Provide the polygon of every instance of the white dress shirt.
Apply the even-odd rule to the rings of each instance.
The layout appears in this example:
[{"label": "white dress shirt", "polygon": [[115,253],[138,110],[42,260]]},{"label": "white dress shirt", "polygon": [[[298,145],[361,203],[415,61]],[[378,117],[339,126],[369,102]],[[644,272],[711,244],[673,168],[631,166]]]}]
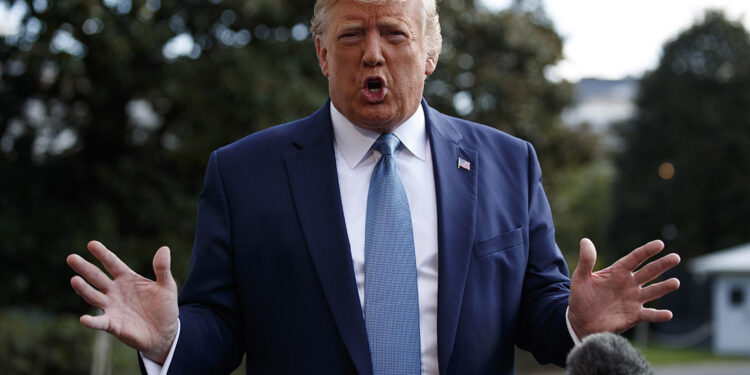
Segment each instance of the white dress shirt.
[{"label": "white dress shirt", "polygon": [[[424,109],[420,105],[418,110],[392,132],[402,142],[395,154],[399,174],[409,202],[414,240],[417,271],[417,284],[419,299],[421,356],[423,374],[438,375],[437,340],[438,261],[437,222],[437,208],[432,159],[425,124]],[[346,226],[350,244],[354,270],[361,304],[364,312],[364,254],[367,199],[372,172],[381,155],[370,148],[381,134],[356,127],[331,104],[331,115],[334,133],[334,145],[340,192]]]},{"label": "white dress shirt", "polygon": [[[426,375],[435,375],[439,374],[437,349],[438,257],[437,222],[437,206],[431,150],[427,135],[423,108],[420,104],[417,111],[393,131],[401,143],[395,154],[398,169],[409,203],[414,239],[419,300],[422,373]],[[355,126],[331,104],[330,109],[334,133],[334,148],[341,199],[360,302],[364,312],[364,251],[367,201],[371,174],[380,156],[379,152],[370,149],[380,134]],[[148,375],[166,375],[179,335],[179,329],[163,368],[142,356]],[[581,343],[568,322],[566,310],[566,320],[570,334],[576,344]]]}]

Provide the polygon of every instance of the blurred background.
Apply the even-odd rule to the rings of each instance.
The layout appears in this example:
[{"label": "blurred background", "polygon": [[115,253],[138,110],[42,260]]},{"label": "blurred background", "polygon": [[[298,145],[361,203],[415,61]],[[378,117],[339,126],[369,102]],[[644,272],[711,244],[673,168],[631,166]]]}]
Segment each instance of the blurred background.
[{"label": "blurred background", "polygon": [[[246,134],[314,112],[327,99],[327,82],[319,71],[309,30],[313,1],[267,0],[242,1],[232,0],[0,0],[0,374],[138,373],[135,351],[79,326],[78,315],[93,312],[70,288],[71,273],[64,260],[71,251],[89,257],[84,246],[90,238],[103,241],[138,272],[152,278],[151,259],[159,245],[171,246],[175,279],[184,280],[191,250],[197,201],[209,152]],[[639,326],[627,333],[653,363],[716,362],[746,363],[750,355],[750,183],[750,3],[735,1],[643,1],[620,2],[515,0],[439,0],[444,43],[437,70],[426,82],[425,98],[440,111],[499,128],[534,143],[544,172],[544,182],[555,218],[558,243],[573,270],[577,262],[579,238],[587,236],[597,244],[600,266],[609,264],[642,243],[658,237],[683,257],[683,264],[667,276],[680,276],[683,288],[654,305],[672,309],[677,316],[671,323]],[[518,353],[519,374],[543,371],[526,354]]]}]

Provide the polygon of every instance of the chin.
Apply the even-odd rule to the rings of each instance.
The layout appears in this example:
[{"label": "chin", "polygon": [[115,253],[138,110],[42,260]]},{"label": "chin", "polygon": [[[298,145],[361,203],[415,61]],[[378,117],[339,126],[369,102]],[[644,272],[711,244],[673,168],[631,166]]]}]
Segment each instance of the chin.
[{"label": "chin", "polygon": [[389,124],[384,124],[382,125],[374,125],[367,128],[370,130],[383,134],[392,132],[396,127],[395,125]]},{"label": "chin", "polygon": [[363,116],[358,119],[358,122],[362,128],[369,130],[374,131],[381,133],[386,133],[390,132],[397,127],[398,123],[394,121],[392,117],[384,116]]},{"label": "chin", "polygon": [[362,127],[382,133],[386,133],[391,131],[405,119],[399,120],[394,112],[381,107],[383,104],[370,104],[359,111],[358,122],[362,124]]}]

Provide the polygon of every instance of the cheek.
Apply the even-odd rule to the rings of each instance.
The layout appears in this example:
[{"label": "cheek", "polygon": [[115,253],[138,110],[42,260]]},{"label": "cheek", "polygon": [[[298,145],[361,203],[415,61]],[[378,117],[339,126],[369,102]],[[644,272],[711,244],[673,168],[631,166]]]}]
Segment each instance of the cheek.
[{"label": "cheek", "polygon": [[357,62],[353,60],[351,56],[343,55],[339,55],[332,59],[328,60],[329,67],[329,71],[331,75],[336,75],[340,79],[345,79],[350,80],[354,79],[353,74],[357,66]]},{"label": "cheek", "polygon": [[420,89],[424,80],[424,72],[425,68],[424,64],[415,63],[413,60],[410,65],[403,65],[399,72],[402,78],[403,82],[407,83],[406,89],[410,91],[416,91]]},{"label": "cheek", "polygon": [[424,77],[425,65],[426,61],[421,56],[421,54],[414,52],[409,53],[400,55],[402,56],[391,67],[395,66],[395,69],[399,75],[411,82],[425,78]]}]

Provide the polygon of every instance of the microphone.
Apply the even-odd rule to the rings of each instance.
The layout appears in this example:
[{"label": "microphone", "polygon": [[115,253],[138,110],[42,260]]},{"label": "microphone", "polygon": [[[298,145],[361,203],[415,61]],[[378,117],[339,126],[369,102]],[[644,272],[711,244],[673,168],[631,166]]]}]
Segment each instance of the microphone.
[{"label": "microphone", "polygon": [[654,375],[653,370],[643,355],[630,344],[627,339],[613,333],[605,332],[590,335],[584,338],[580,344],[573,348],[567,357],[566,369],[566,375]]}]

